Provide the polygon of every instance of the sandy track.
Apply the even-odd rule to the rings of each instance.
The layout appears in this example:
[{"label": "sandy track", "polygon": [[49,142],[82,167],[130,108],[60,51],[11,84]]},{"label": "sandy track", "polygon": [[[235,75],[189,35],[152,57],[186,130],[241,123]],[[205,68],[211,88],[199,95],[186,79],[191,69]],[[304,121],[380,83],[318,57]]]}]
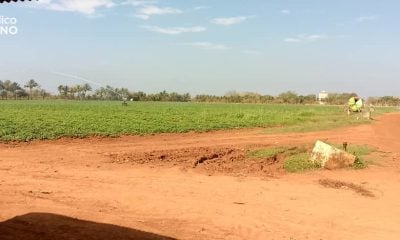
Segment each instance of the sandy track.
[{"label": "sandy track", "polygon": [[[164,134],[152,136],[129,136],[110,139],[67,139],[17,144],[0,144],[0,221],[7,221],[0,224],[0,239],[113,239],[161,239],[168,237],[185,239],[400,239],[400,170],[399,166],[400,156],[400,114],[387,114],[372,124],[332,131],[298,134],[263,134],[262,129],[179,134]],[[175,153],[185,152],[184,158],[198,158],[199,149],[215,151],[219,149],[245,149],[252,146],[291,145],[311,143],[318,139],[339,143],[346,141],[356,144],[368,144],[380,149],[374,156],[376,164],[365,170],[318,171],[301,174],[277,174],[273,177],[241,174],[234,176],[219,172],[210,176],[209,172],[188,168],[183,169],[178,163],[165,165],[162,160],[144,164],[118,163],[112,160],[112,156],[128,155],[133,157],[154,152]],[[374,193],[375,197],[365,197],[348,188],[334,189],[321,186],[318,181],[326,178],[348,182],[358,185]]]}]

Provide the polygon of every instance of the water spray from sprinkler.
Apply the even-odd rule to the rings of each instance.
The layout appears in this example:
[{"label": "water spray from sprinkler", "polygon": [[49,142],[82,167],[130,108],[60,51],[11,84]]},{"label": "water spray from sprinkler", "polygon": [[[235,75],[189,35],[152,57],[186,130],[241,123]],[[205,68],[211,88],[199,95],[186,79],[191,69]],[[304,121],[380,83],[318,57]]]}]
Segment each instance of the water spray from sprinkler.
[{"label": "water spray from sprinkler", "polygon": [[[81,80],[86,82],[89,83],[96,85],[100,87],[104,87],[103,84],[93,81],[83,77],[66,73],[59,72],[55,71],[50,72],[52,73],[59,76],[67,77],[71,79]],[[126,101],[126,98],[121,94],[117,92],[112,89],[107,89],[118,95],[122,98],[123,101]]]}]

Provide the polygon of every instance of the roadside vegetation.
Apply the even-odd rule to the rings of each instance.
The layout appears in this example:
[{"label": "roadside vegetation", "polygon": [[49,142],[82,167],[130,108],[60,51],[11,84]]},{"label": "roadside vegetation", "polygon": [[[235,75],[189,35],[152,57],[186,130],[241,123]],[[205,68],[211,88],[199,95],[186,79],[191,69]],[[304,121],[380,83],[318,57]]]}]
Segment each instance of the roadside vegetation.
[{"label": "roadside vegetation", "polygon": [[[281,161],[283,163],[283,167],[286,171],[291,173],[302,172],[321,168],[321,164],[312,162],[311,159],[312,144],[298,147],[280,146],[257,149],[248,151],[246,156],[250,158],[263,159],[273,159],[277,161]],[[363,169],[368,166],[368,162],[363,158],[375,151],[375,149],[366,145],[348,145],[347,152],[355,155],[356,159],[352,167],[355,169]],[[340,149],[343,147],[332,143],[332,145]]]},{"label": "roadside vegetation", "polygon": [[312,145],[309,146],[292,147],[286,146],[281,146],[252,150],[247,153],[247,156],[251,158],[266,159],[274,159],[279,160],[283,163],[283,168],[288,172],[302,172],[319,168],[321,167],[317,164],[310,161]]},{"label": "roadside vegetation", "polygon": [[[369,163],[365,158],[367,156],[376,151],[376,149],[366,145],[352,145],[352,144],[347,147],[347,152],[356,156],[356,159],[353,165],[353,168],[356,169],[363,169],[367,167]],[[341,146],[337,145],[336,146],[336,147],[341,148]]]},{"label": "roadside vegetation", "polygon": [[284,169],[288,172],[301,172],[309,170],[317,169],[321,167],[318,163],[315,163],[310,160],[310,153],[306,152],[305,153],[301,153],[294,155],[288,157],[284,162]]}]

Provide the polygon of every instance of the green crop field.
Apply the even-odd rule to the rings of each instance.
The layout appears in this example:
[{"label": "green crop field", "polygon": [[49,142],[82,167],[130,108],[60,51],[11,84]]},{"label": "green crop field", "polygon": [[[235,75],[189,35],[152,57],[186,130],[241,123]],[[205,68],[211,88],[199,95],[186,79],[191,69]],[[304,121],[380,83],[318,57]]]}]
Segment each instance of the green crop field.
[{"label": "green crop field", "polygon": [[[93,101],[69,101],[56,100],[52,101],[0,101],[0,141],[28,141],[36,139],[53,139],[61,137],[112,136],[131,134],[141,134],[164,133],[195,131],[205,131],[223,129],[262,127],[269,131],[299,131],[322,130],[362,122],[354,117],[348,118],[340,107],[330,106],[272,105],[246,104],[216,104],[182,103],[138,102],[132,102],[126,107],[122,107],[121,102]],[[390,109],[382,109],[378,112],[390,111]]]}]

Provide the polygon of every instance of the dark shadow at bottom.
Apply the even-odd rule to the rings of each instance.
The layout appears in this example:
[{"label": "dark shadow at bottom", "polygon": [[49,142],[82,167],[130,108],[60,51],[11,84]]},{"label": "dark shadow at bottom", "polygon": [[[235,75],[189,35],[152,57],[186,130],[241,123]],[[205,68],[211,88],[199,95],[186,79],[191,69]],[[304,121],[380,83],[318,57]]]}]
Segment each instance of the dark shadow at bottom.
[{"label": "dark shadow at bottom", "polygon": [[18,216],[4,222],[0,222],[0,239],[3,240],[171,240],[175,238],[168,237],[133,229],[123,227],[115,225],[98,223],[76,219],[60,215],[45,213],[30,213],[22,216]]}]

